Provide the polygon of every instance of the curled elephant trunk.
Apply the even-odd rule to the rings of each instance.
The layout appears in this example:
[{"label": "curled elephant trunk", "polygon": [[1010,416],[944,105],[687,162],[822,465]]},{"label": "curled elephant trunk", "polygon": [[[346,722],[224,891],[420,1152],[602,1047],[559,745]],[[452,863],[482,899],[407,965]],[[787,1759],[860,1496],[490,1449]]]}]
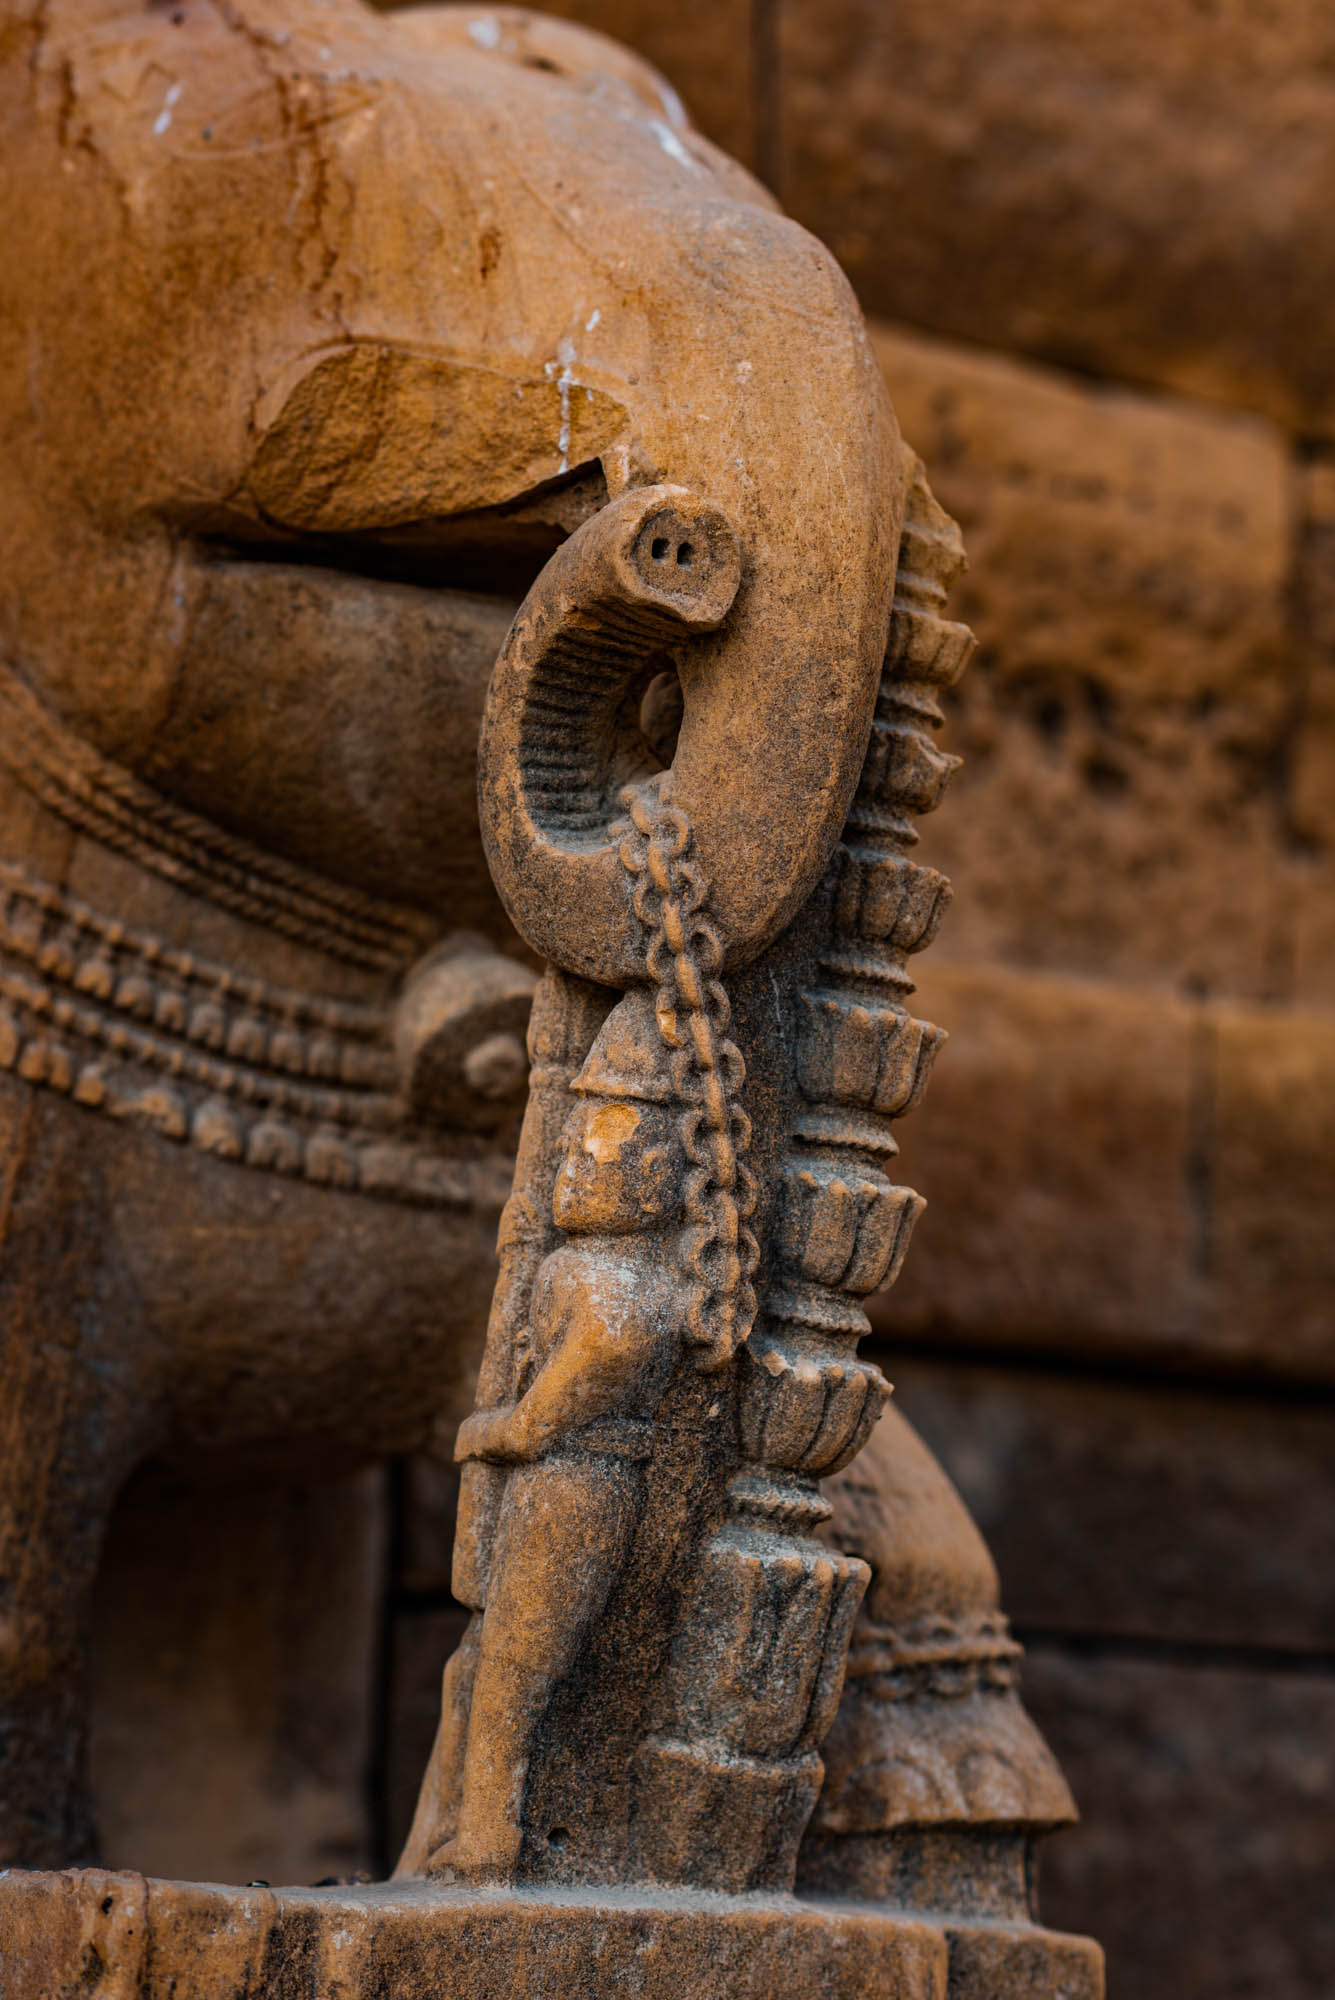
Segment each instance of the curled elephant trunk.
[{"label": "curled elephant trunk", "polygon": [[[677,487],[657,485],[629,493],[594,516],[557,552],[522,606],[492,679],[479,754],[482,831],[492,875],[516,927],[546,958],[570,959],[571,917],[578,910],[577,970],[604,985],[624,983],[634,943],[627,935],[626,885],[614,835],[622,786],[636,773],[621,721],[629,703],[650,689],[654,665],[722,625],[736,598],[742,564],[737,538],[723,511]],[[716,683],[683,705],[673,774],[688,813],[699,790],[700,745],[718,728]]]},{"label": "curled elephant trunk", "polygon": [[[629,493],[587,522],[550,562],[522,607],[494,673],[481,740],[479,770],[483,838],[494,881],[516,926],[535,948],[600,984],[621,986],[641,972],[639,943],[629,916],[615,833],[624,783],[652,775],[628,708],[653,695],[664,665],[681,680],[680,719],[671,764],[673,798],[694,828],[696,852],[732,962],[753,958],[809,894],[843,825],[870,719],[877,677],[852,660],[834,712],[825,687],[811,727],[792,737],[804,696],[799,665],[761,617],[733,614],[744,560],[724,511],[675,486],[657,485]],[[850,776],[844,768],[850,744],[860,753]]]}]

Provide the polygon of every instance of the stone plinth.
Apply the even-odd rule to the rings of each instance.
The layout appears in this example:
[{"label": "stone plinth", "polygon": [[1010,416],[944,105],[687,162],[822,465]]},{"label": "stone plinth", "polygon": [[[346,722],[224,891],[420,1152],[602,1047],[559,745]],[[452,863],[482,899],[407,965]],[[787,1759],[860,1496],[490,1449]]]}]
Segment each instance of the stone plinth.
[{"label": "stone plinth", "polygon": [[1102,1953],[1090,1940],[1058,1936],[1026,1924],[956,1923],[849,1902],[817,1902],[785,1896],[713,1896],[642,1888],[556,1891],[467,1890],[418,1881],[350,1887],[276,1889],[179,1883],[95,1870],[0,1875],[0,1920],[7,2000],[175,2000],[272,2000],[299,1992],[307,2000],[494,2000],[557,1994],[604,2000],[915,2000],[1100,2000]]}]

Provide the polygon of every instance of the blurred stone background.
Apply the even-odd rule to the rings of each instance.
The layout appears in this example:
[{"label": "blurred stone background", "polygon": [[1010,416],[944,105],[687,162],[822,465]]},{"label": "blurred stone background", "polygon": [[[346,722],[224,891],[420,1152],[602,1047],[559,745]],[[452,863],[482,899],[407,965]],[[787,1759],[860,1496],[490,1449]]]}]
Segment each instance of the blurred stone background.
[{"label": "blurred stone background", "polygon": [[[903,1408],[946,1462],[992,1544],[1027,1661],[1026,1694],[1075,1785],[1085,1823],[1045,1851],[1045,1915],[1106,1942],[1113,2000],[1313,2000],[1335,1992],[1335,598],[1335,12],[1300,0],[1010,0],[564,0],[554,10],[627,40],[667,71],[706,132],[749,163],[841,258],[867,309],[902,425],[965,531],[972,569],[955,601],[981,646],[950,715],[951,746],[967,759],[924,848],[955,879],[956,905],[923,971],[919,1009],[952,1032],[925,1107],[903,1130],[904,1173],[932,1202],[878,1332]],[[406,1464],[283,1493],[248,1484],[188,1491],[146,1475],[124,1499],[103,1584],[94,1754],[108,1861],[172,1875],[301,1881],[387,1865],[402,1835],[432,1731],[440,1667],[461,1626],[447,1589],[453,1480],[445,1468]]]}]

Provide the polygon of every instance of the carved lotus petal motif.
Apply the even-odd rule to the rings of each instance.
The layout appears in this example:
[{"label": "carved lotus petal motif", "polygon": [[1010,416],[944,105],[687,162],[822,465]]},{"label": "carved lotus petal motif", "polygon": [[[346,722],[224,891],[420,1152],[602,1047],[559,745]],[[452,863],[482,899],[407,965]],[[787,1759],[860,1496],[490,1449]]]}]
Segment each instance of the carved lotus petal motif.
[{"label": "carved lotus petal motif", "polygon": [[856,1191],[838,1176],[815,1167],[803,1167],[794,1161],[784,1179],[780,1212],[776,1226],[775,1244],[787,1264],[803,1277],[822,1284],[838,1285],[854,1254],[862,1211],[861,1186]]},{"label": "carved lotus petal motif", "polygon": [[936,807],[949,779],[962,760],[957,757],[937,750],[917,728],[878,719],[875,723],[858,795],[862,800],[917,814],[926,814]]},{"label": "carved lotus petal motif", "polygon": [[59,1091],[68,1092],[73,1088],[74,1074],[70,1052],[59,1042],[42,1036],[28,1043],[19,1058],[17,1065],[19,1075],[29,1082],[45,1084]]},{"label": "carved lotus petal motif", "polygon": [[945,1038],[943,1031],[908,1015],[835,996],[805,994],[800,995],[804,1018],[798,1057],[799,1082],[808,1099],[870,1108],[888,1115],[899,1115],[912,1109],[922,1095],[937,1050]]},{"label": "carved lotus petal motif", "polygon": [[959,678],[975,647],[977,641],[967,626],[942,620],[931,613],[896,602],[892,616],[889,651],[899,661],[899,677],[927,681],[938,687],[949,687]]},{"label": "carved lotus petal motif", "polygon": [[898,1276],[914,1226],[925,1205],[924,1199],[911,1188],[888,1185],[879,1188],[864,1212],[855,1252],[842,1278],[843,1289],[864,1297],[891,1285]]},{"label": "carved lotus petal motif", "polygon": [[871,1364],[865,1364],[873,1378],[868,1384],[866,1395],[851,1429],[846,1429],[838,1446],[831,1457],[819,1464],[803,1467],[826,1478],[843,1469],[863,1449],[892,1392],[892,1386]]},{"label": "carved lotus petal motif", "polygon": [[743,1380],[740,1410],[741,1441],[750,1456],[770,1467],[809,1475],[822,1474],[848,1461],[868,1435],[890,1391],[875,1364],[855,1357],[816,1359],[777,1339],[758,1346],[753,1342],[747,1352],[750,1364]]},{"label": "carved lotus petal motif", "polygon": [[78,941],[68,932],[63,932],[46,941],[37,954],[38,969],[48,976],[67,983],[72,981],[79,962],[79,952]]},{"label": "carved lotus petal motif", "polygon": [[109,1000],[115,990],[116,976],[113,960],[107,951],[99,951],[80,966],[75,972],[72,983],[77,991],[90,997],[101,1000]]},{"label": "carved lotus petal motif", "polygon": [[892,1283],[902,1262],[913,1226],[924,1204],[913,1190],[894,1185],[873,1170],[860,1175],[797,1157],[789,1162],[784,1178],[775,1235],[776,1248],[790,1269],[807,1280],[864,1296]]},{"label": "carved lotus petal motif", "polygon": [[240,1159],[245,1151],[240,1124],[225,1103],[219,1100],[208,1100],[195,1113],[191,1128],[191,1136],[195,1144],[203,1150],[228,1159]]},{"label": "carved lotus petal motif", "polygon": [[353,1150],[332,1135],[316,1134],[306,1143],[305,1156],[306,1172],[311,1179],[330,1185],[347,1188],[357,1186],[358,1172],[356,1156]]},{"label": "carved lotus petal motif", "polygon": [[836,918],[840,931],[873,945],[880,944],[907,954],[926,948],[935,935],[951,897],[951,886],[945,875],[892,854],[871,859],[842,848],[838,858],[839,871]]},{"label": "carved lotus petal motif", "polygon": [[[179,1092],[167,1085],[148,1087],[140,1091],[124,1108],[129,1116],[152,1125],[166,1137],[184,1140],[190,1128],[185,1101]],[[206,1145],[206,1133],[200,1130],[198,1143]]]},{"label": "carved lotus petal motif", "polygon": [[302,1164],[302,1143],[298,1134],[278,1119],[267,1118],[255,1126],[249,1135],[246,1158],[249,1164],[284,1172],[297,1172]]},{"label": "carved lotus petal motif", "polygon": [[880,1378],[867,1368],[854,1366],[842,1371],[842,1380],[830,1381],[822,1421],[803,1459],[802,1470],[813,1475],[823,1474],[858,1432],[867,1402]]}]

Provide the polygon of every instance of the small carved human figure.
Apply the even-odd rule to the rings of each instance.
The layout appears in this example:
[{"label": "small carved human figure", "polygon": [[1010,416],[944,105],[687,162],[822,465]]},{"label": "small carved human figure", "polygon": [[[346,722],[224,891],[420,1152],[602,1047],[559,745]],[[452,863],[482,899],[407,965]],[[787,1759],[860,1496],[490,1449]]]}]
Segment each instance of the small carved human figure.
[{"label": "small carved human figure", "polygon": [[535,1281],[525,1353],[519,1359],[516,1403],[475,1413],[460,1430],[456,1456],[511,1466],[499,1515],[471,1700],[457,1831],[430,1859],[432,1870],[449,1869],[471,1878],[514,1874],[522,1843],[524,1798],[534,1737],[555,1687],[571,1673],[626,1561],[642,1508],[654,1418],[681,1354],[686,1305],[674,1253],[687,1167],[664,1052],[647,994],[636,990],[612,1011],[572,1087],[577,1096],[553,1193],[553,1220],[566,1239],[544,1259]]}]

